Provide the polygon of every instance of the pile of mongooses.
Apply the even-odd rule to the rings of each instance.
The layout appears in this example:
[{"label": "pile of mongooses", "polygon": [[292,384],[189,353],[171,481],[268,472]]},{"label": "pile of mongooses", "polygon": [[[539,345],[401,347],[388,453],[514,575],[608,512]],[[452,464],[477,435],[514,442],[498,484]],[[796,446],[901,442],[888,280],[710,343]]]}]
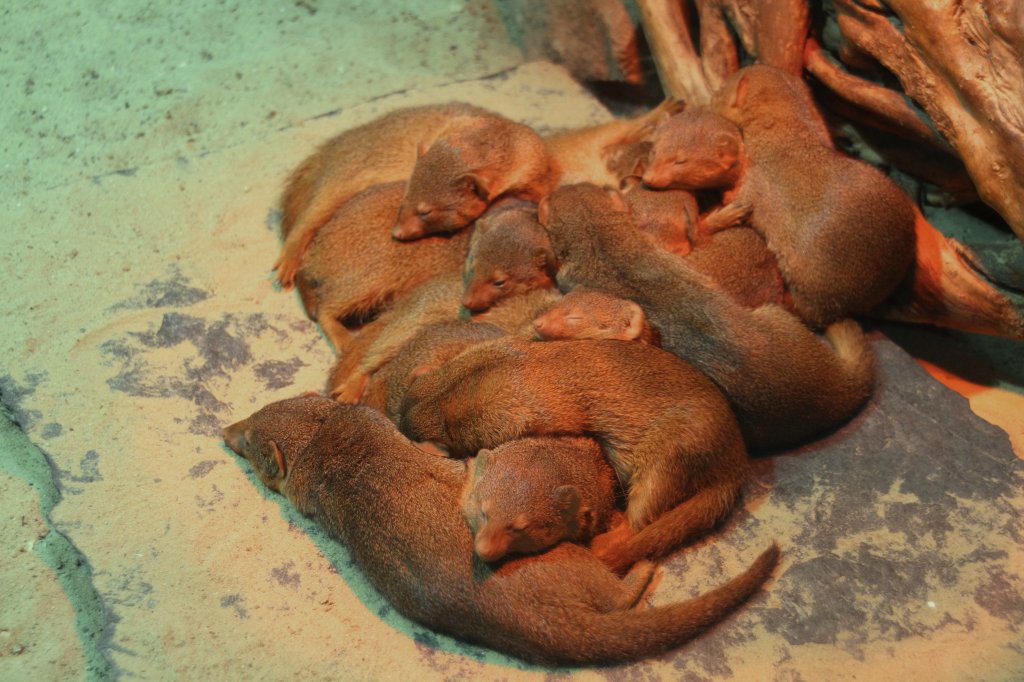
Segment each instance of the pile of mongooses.
[{"label": "pile of mongooses", "polygon": [[526,125],[473,105],[454,103],[400,109],[342,134],[322,146],[294,171],[283,196],[283,247],[275,268],[282,286],[298,285],[305,307],[340,355],[326,385],[331,398],[308,396],[274,403],[223,431],[229,447],[249,460],[260,478],[345,543],[374,584],[404,614],[430,627],[531,661],[584,664],[627,661],[672,649],[718,621],[757,591],[774,570],[780,554],[773,544],[742,575],[701,597],[665,607],[640,609],[656,561],[721,525],[741,498],[749,473],[748,451],[795,446],[842,425],[870,398],[874,382],[873,350],[852,315],[864,314],[891,294],[913,259],[913,210],[908,197],[879,172],[836,151],[805,83],[768,66],[742,68],[704,110],[669,102],[634,118],[542,137]]}]

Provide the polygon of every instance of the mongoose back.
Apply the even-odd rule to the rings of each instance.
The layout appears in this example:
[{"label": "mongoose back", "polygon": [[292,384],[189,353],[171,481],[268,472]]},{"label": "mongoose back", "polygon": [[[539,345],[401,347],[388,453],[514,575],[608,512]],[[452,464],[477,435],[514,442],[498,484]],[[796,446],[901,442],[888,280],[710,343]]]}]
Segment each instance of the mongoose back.
[{"label": "mongoose back", "polygon": [[[435,323],[453,320],[460,316],[460,303],[463,291],[462,278],[458,272],[432,278],[413,290],[397,298],[392,306],[360,330],[349,346],[346,353],[339,358],[330,374],[326,391],[342,402],[360,402],[372,376],[393,360],[402,347],[412,339],[420,329]],[[504,298],[485,312],[473,317],[474,321],[490,323],[510,334],[529,334],[533,319],[561,297],[557,289],[536,289],[517,295]]]},{"label": "mongoose back", "polygon": [[543,340],[596,339],[635,340],[660,347],[660,335],[648,322],[642,308],[635,302],[584,286],[576,286],[532,322],[535,337]]},{"label": "mongoose back", "polygon": [[870,396],[874,383],[874,355],[857,323],[847,320],[828,327],[824,340],[810,331],[799,319],[779,306],[765,305],[753,310],[742,307],[686,261],[657,247],[650,239],[641,239],[618,194],[587,184],[560,188],[541,204],[540,216],[561,264],[557,280],[563,291],[582,284],[637,302],[661,336],[662,347],[695,365],[719,386],[732,403],[749,447],[791,447],[850,418]]},{"label": "mongoose back", "polygon": [[[751,206],[750,226],[760,232],[776,256],[798,315],[818,328],[845,317],[867,313],[889,296],[906,274],[914,258],[914,204],[910,197],[884,174],[868,164],[837,152],[806,85],[796,76],[768,66],[750,66],[731,77],[712,101],[717,114],[703,111],[702,119],[718,119],[717,127],[732,125],[731,137],[738,152],[740,170],[736,179],[717,186],[729,188],[725,198],[732,203]],[[706,150],[706,135],[682,125],[664,133],[655,144],[645,181],[656,186],[693,186],[701,184],[684,164],[671,163],[671,157]],[[737,154],[731,148],[724,158],[731,159]]]},{"label": "mongoose back", "polygon": [[621,181],[622,196],[637,226],[664,248],[679,255],[688,257],[690,266],[707,275],[722,289],[743,305],[754,308],[769,302],[791,306],[776,258],[760,235],[741,223],[749,217],[749,210],[730,206],[717,209],[704,216],[699,216],[697,199],[691,192],[681,189],[652,190],[645,187],[637,176],[630,176]]},{"label": "mongoose back", "polygon": [[608,549],[601,558],[620,571],[638,559],[663,556],[685,541],[710,530],[730,512],[748,473],[747,453],[736,420],[721,392],[697,369],[666,352],[648,345],[610,340],[533,342],[515,336],[476,345],[433,371],[420,376],[407,392],[401,411],[400,428],[410,439],[442,443],[453,456],[464,456],[522,437],[585,433],[600,442],[626,493],[625,515],[636,534],[625,543]]},{"label": "mongoose back", "polygon": [[763,237],[749,227],[739,226],[719,231],[706,237],[686,256],[688,265],[709,277],[713,282],[738,303],[749,308],[756,308],[769,303],[776,304],[791,310],[792,302],[785,285],[776,257],[767,246]]},{"label": "mongoose back", "polygon": [[470,232],[464,231],[448,236],[433,236],[408,243],[393,241],[388,232],[403,196],[405,183],[395,182],[368,188],[349,199],[317,234],[303,260],[297,280],[308,313],[317,320],[338,351],[345,351],[352,335],[341,321],[347,318],[363,318],[377,312],[397,295],[412,289],[434,276],[446,272],[458,272],[469,250]]},{"label": "mongoose back", "polygon": [[463,270],[465,288],[462,305],[474,314],[485,311],[502,299],[536,289],[555,289],[555,275],[557,267],[546,232],[536,219],[536,205],[528,202],[519,202],[505,207],[494,207],[475,224]]},{"label": "mongoose back", "polygon": [[282,230],[285,240],[275,266],[278,280],[285,288],[292,285],[303,255],[316,233],[349,198],[372,185],[400,181],[408,181],[416,161],[418,144],[430,145],[452,127],[468,121],[497,116],[488,110],[458,102],[399,109],[342,133],[323,144],[297,167],[288,180],[282,199]]},{"label": "mongoose back", "polygon": [[463,319],[454,319],[434,323],[423,327],[398,351],[393,359],[379,370],[372,383],[371,398],[363,399],[364,403],[382,410],[393,422],[398,420],[403,399],[408,389],[418,377],[439,366],[473,345],[505,336],[507,333],[495,325]]},{"label": "mongoose back", "polygon": [[565,542],[542,555],[517,558],[493,570],[475,556],[472,535],[460,511],[460,500],[467,478],[464,464],[424,452],[400,435],[385,417],[369,407],[338,404],[326,398],[303,397],[271,404],[223,431],[226,443],[236,452],[248,459],[259,477],[346,545],[373,585],[404,615],[426,626],[529,661],[568,664],[593,664],[631,661],[673,649],[713,625],[750,596],[768,579],[778,560],[778,548],[771,546],[740,576],[693,600],[641,610],[632,609],[648,583],[650,564],[639,564],[621,581],[584,548]]},{"label": "mongoose back", "polygon": [[633,146],[650,139],[657,127],[669,117],[681,109],[682,104],[672,100],[667,100],[651,110],[632,118],[615,119],[607,123],[554,133],[543,137],[550,156],[554,185],[590,182],[597,184],[608,184],[617,187],[621,178],[619,171],[624,153],[628,154]]},{"label": "mongoose back", "polygon": [[483,561],[494,562],[510,554],[536,553],[554,546],[564,540],[586,543],[595,535],[607,530],[615,510],[616,474],[606,460],[599,445],[590,438],[576,437],[515,439],[492,450],[480,450],[470,468],[470,479],[463,506],[463,514],[473,533],[476,553]]},{"label": "mongoose back", "polygon": [[667,250],[682,256],[689,254],[692,249],[692,231],[699,218],[698,200],[692,193],[682,190],[652,190],[644,187],[638,176],[627,176],[620,182],[623,197],[638,227],[653,238],[657,243]]}]

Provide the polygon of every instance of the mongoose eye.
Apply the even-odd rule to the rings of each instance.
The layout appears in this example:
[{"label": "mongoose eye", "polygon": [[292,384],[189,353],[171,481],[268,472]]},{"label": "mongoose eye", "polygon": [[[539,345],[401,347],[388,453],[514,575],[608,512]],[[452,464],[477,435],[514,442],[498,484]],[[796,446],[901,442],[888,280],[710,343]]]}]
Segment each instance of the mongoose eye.
[{"label": "mongoose eye", "polygon": [[675,160],[674,164],[677,165],[685,165],[690,160],[687,158],[679,158]]},{"label": "mongoose eye", "polygon": [[510,531],[515,532],[521,532],[525,530],[529,524],[527,520],[520,518],[511,523],[509,527]]},{"label": "mongoose eye", "polygon": [[495,288],[500,288],[504,287],[506,283],[506,279],[497,279],[492,282],[492,286],[497,287]]}]

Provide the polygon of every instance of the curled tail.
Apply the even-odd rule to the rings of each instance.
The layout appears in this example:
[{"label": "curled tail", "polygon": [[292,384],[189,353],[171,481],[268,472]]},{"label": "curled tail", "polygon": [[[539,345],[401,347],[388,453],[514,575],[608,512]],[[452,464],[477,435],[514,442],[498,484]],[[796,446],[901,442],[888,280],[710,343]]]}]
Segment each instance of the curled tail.
[{"label": "curled tail", "polygon": [[857,322],[851,318],[831,324],[824,332],[825,337],[834,349],[842,368],[836,380],[834,397],[840,412],[846,412],[850,415],[866,402],[873,392],[875,381],[875,354],[866,336]]},{"label": "curled tail", "polygon": [[645,559],[657,560],[682,545],[712,530],[734,508],[743,480],[741,476],[701,490],[674,508],[666,512],[623,543],[595,553],[610,570],[621,574],[638,561]]},{"label": "curled tail", "polygon": [[555,608],[538,609],[532,622],[519,622],[503,634],[510,638],[498,646],[529,660],[574,664],[599,664],[631,661],[660,654],[683,644],[719,621],[749,598],[768,578],[777,564],[780,554],[777,545],[773,544],[743,573],[724,584],[698,597],[671,605],[641,610],[629,609],[609,612],[585,611],[568,614]]}]

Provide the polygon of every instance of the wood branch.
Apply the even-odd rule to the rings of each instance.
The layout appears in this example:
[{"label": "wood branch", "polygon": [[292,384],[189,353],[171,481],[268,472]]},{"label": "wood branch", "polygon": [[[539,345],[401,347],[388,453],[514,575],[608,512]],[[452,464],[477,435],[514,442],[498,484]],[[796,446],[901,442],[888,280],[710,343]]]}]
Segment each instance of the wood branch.
[{"label": "wood branch", "polygon": [[759,63],[777,67],[797,75],[802,74],[804,46],[810,27],[809,11],[807,0],[753,0],[753,4],[757,6],[756,55]]},{"label": "wood branch", "polygon": [[904,95],[848,73],[830,59],[814,38],[807,41],[804,58],[807,70],[833,92],[855,105],[880,117],[889,124],[889,130],[912,138],[919,142],[951,151],[948,143],[906,102]]},{"label": "wood branch", "polygon": [[700,29],[700,54],[706,79],[712,92],[717,91],[725,80],[739,69],[739,56],[736,44],[724,15],[720,0],[696,0]]},{"label": "wood branch", "polygon": [[918,212],[916,224],[916,259],[911,273],[898,290],[885,304],[874,311],[875,317],[897,321],[929,324],[972,332],[1024,340],[1024,297],[989,278],[978,255],[961,243],[942,234]]},{"label": "wood branch", "polygon": [[887,0],[868,7],[860,0],[835,0],[840,31],[847,40],[879,61],[897,77],[906,93],[926,111],[942,134],[958,152],[984,201],[1003,217],[1020,238],[1024,239],[1024,51],[1024,22],[1020,21],[1019,4],[1006,0],[981,0],[969,4],[947,0],[925,3],[908,0]]},{"label": "wood branch", "polygon": [[711,93],[700,58],[697,54],[678,0],[638,0],[637,4],[640,11],[642,25],[658,70],[662,85],[668,95],[694,105],[704,105],[709,102]]}]

